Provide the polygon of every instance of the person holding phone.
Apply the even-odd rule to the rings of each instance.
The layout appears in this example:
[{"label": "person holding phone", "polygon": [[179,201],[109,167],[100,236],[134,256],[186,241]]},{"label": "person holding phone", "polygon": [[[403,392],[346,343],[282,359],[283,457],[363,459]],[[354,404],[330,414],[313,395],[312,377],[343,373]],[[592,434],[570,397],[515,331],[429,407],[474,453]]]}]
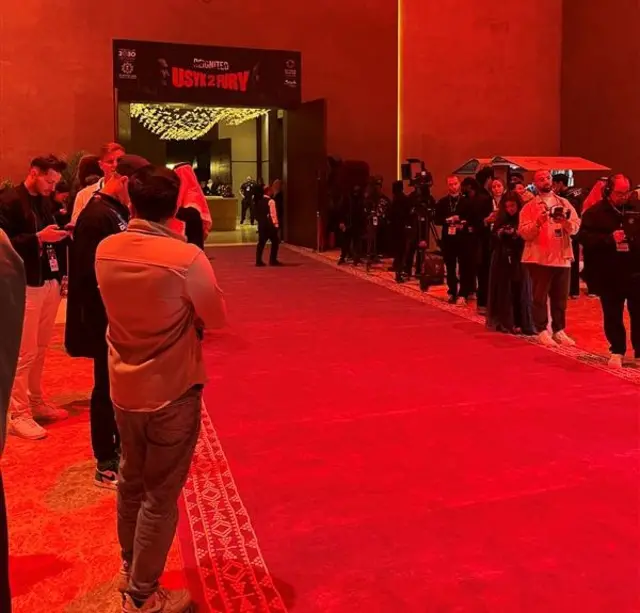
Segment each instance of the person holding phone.
[{"label": "person holding phone", "polygon": [[41,383],[46,351],[51,338],[61,297],[62,282],[67,272],[66,241],[69,237],[69,231],[60,228],[54,217],[54,207],[51,197],[67,163],[52,155],[35,158],[31,163],[27,177],[19,186],[4,191],[0,196],[0,228],[5,231],[13,247],[23,260],[26,274],[26,306],[20,352],[10,405],[9,433],[23,438],[35,440],[46,437],[46,431],[38,422],[64,420],[68,415],[66,410],[49,404],[44,397]]}]

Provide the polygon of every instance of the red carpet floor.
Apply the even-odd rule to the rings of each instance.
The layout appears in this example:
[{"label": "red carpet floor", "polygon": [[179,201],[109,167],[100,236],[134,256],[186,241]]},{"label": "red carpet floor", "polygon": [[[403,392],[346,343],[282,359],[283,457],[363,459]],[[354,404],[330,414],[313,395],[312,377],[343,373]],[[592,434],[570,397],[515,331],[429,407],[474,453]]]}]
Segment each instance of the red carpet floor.
[{"label": "red carpet floor", "polygon": [[[482,326],[338,271],[304,256],[284,251],[285,269],[254,269],[250,248],[215,249],[214,266],[228,299],[232,329],[207,341],[207,355],[212,381],[206,392],[206,403],[230,468],[230,474],[212,429],[206,432],[193,472],[205,452],[219,459],[238,518],[224,519],[215,532],[234,544],[233,533],[244,529],[248,535],[236,565],[227,565],[228,575],[247,575],[247,564],[253,565],[253,582],[267,590],[256,600],[241,598],[227,610],[292,611],[311,613],[628,613],[640,612],[639,392],[638,386],[573,359],[508,336],[487,332]],[[194,534],[207,535],[216,516],[203,509],[206,519]],[[238,492],[257,535],[262,554],[256,547]],[[202,502],[206,486],[200,483],[200,494],[187,494]],[[262,568],[265,560],[279,597]]]}]

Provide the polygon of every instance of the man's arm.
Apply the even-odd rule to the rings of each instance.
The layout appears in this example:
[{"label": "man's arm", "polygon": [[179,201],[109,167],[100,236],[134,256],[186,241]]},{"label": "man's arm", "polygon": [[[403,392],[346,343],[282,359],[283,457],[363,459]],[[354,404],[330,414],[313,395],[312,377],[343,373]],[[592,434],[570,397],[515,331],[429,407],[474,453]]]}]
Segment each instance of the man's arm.
[{"label": "man's arm", "polygon": [[36,232],[23,232],[24,228],[20,218],[23,214],[22,209],[22,204],[16,192],[14,197],[8,197],[0,200],[0,229],[4,230],[14,248],[23,260],[27,260],[40,257],[40,243]]},{"label": "man's arm", "polygon": [[518,232],[525,241],[532,241],[536,239],[540,232],[541,226],[539,222],[538,208],[534,200],[524,206],[520,214],[520,218]]},{"label": "man's arm", "polygon": [[0,295],[2,299],[0,303],[0,356],[0,456],[4,447],[5,433],[4,429],[6,423],[9,400],[18,359],[24,316],[26,286],[24,266],[19,256],[12,246],[6,234],[0,229]]},{"label": "man's arm", "polygon": [[206,329],[218,329],[224,327],[226,323],[226,306],[222,291],[218,286],[214,271],[204,252],[200,251],[187,271],[186,280],[188,294],[193,304],[197,317],[202,320]]},{"label": "man's arm", "polygon": [[591,248],[605,246],[614,247],[616,243],[612,232],[602,228],[598,221],[596,213],[598,211],[591,208],[584,213],[580,230],[578,234],[578,241],[587,248]]},{"label": "man's arm", "polygon": [[569,209],[570,213],[569,219],[567,221],[566,228],[570,236],[575,236],[579,231],[581,223],[581,220],[577,213],[576,209],[574,207],[568,200],[564,199],[564,203],[565,207]]}]

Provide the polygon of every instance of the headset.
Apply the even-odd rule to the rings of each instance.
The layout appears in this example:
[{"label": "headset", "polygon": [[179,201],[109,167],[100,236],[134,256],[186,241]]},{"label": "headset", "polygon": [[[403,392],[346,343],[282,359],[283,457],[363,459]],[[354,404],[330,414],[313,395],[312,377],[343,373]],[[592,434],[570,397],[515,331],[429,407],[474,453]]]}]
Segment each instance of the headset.
[{"label": "headset", "polygon": [[605,184],[602,192],[603,198],[608,199],[611,195],[614,190],[615,184],[616,179],[621,178],[627,179],[627,180],[631,186],[631,181],[627,176],[622,173],[617,173],[604,178]]}]

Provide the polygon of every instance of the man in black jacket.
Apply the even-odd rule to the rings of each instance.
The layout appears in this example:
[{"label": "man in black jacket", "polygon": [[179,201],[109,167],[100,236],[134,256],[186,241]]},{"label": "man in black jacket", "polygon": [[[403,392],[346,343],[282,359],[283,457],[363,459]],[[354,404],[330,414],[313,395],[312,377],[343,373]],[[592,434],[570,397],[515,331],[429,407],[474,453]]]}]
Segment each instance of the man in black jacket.
[{"label": "man in black jacket", "polygon": [[604,199],[587,210],[583,216],[579,239],[592,255],[590,283],[600,297],[603,311],[605,335],[610,344],[611,358],[608,365],[613,368],[621,368],[626,351],[626,331],[624,323],[624,307],[626,301],[631,321],[631,339],[636,360],[640,359],[640,237],[633,228],[640,225],[640,220],[629,201],[630,181],[623,175],[615,175],[608,180],[603,193]]},{"label": "man in black jacket", "polygon": [[109,236],[126,230],[130,215],[129,210],[128,179],[137,170],[149,164],[147,160],[135,155],[125,155],[118,160],[116,171],[95,194],[78,217],[71,249],[65,342],[66,348],[71,356],[93,359],[94,383],[90,404],[91,441],[97,464],[94,483],[99,487],[115,489],[117,485],[119,458],[119,438],[110,391],[108,367],[108,349],[106,340],[107,320],[95,273],[95,260],[96,250],[100,242]]},{"label": "man in black jacket", "polygon": [[66,273],[66,252],[65,241],[70,233],[56,225],[53,213],[54,208],[50,198],[66,166],[65,162],[51,155],[35,158],[31,163],[29,172],[24,182],[14,189],[5,190],[0,196],[0,226],[7,234],[15,250],[24,262],[27,286],[25,315],[19,358],[10,406],[9,433],[32,440],[46,438],[46,430],[33,420],[51,421],[63,419],[69,416],[65,410],[50,405],[44,400],[41,385],[46,350],[51,338],[60,301],[62,281]]},{"label": "man in black jacket", "polygon": [[[0,295],[2,299],[0,303],[0,372],[0,458],[3,452],[5,441],[5,428],[10,396],[17,364],[21,339],[26,297],[26,283],[23,262],[13,248],[6,234],[0,229]],[[9,578],[8,535],[6,509],[2,477],[0,472],[0,611],[10,613],[11,605]]]},{"label": "man in black jacket", "polygon": [[363,237],[366,226],[366,213],[363,189],[361,185],[355,185],[352,189],[351,193],[344,199],[339,211],[338,217],[341,234],[341,252],[338,264],[344,264],[348,255],[352,256],[354,265],[359,264]]},{"label": "man in black jacket", "polygon": [[256,252],[256,266],[261,267],[265,266],[262,257],[267,242],[271,241],[270,262],[270,266],[279,266],[282,264],[278,261],[279,237],[279,220],[275,201],[266,193],[263,186],[257,186],[255,189],[255,214],[258,224],[258,242]]},{"label": "man in black jacket", "polygon": [[486,312],[488,298],[489,276],[491,257],[491,232],[492,222],[494,218],[493,199],[490,192],[490,188],[494,178],[494,170],[490,167],[486,167],[477,172],[476,179],[478,186],[474,200],[475,218],[475,232],[478,243],[477,262],[477,306],[480,313]]}]

